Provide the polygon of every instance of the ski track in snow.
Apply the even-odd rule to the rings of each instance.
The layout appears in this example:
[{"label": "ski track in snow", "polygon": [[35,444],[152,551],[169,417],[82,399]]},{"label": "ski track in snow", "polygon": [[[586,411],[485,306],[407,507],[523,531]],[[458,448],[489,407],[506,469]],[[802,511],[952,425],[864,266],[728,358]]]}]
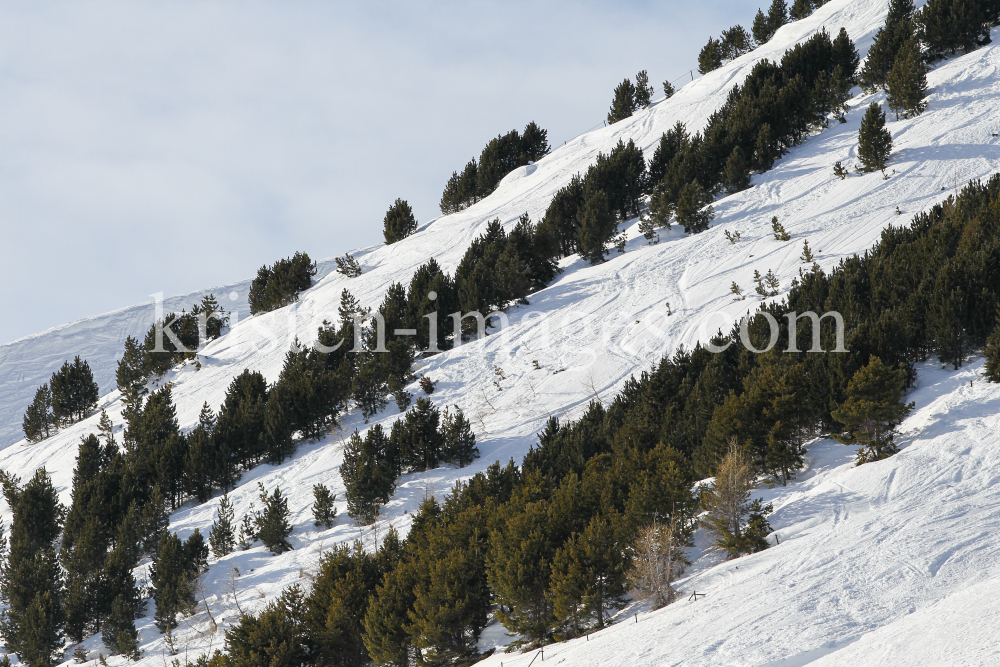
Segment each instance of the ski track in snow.
[{"label": "ski track in snow", "polygon": [[[884,96],[858,94],[844,124],[833,124],[789,152],[766,174],[753,176],[753,188],[717,201],[712,229],[695,237],[661,229],[661,243],[648,246],[632,220],[622,226],[629,238],[626,251],[593,268],[575,257],[562,260],[563,273],[527,305],[510,309],[508,329],[416,364],[437,383],[435,405],[460,405],[474,425],[482,457],[466,469],[445,468],[403,477],[377,528],[360,528],[347,517],[339,469],[345,437],[367,427],[356,412],[345,415],[338,430],[317,443],[303,443],[292,461],[249,471],[232,494],[238,520],[256,499],[256,481],[287,492],[294,526],[293,551],[274,558],[260,546],[213,561],[204,588],[221,632],[210,634],[203,606],[179,628],[174,642],[189,658],[222,645],[223,633],[238,617],[229,581],[234,567],[240,607],[256,612],[293,582],[307,585],[324,549],[359,538],[370,548],[392,523],[405,535],[412,512],[427,493],[442,497],[456,483],[498,461],[521,460],[549,415],[577,418],[595,396],[607,403],[627,380],[683,345],[689,348],[761,304],[756,295],[735,303],[728,289],[733,280],[751,294],[753,270],[775,270],[785,295],[799,268],[804,239],[824,270],[874,245],[886,224],[904,224],[970,179],[988,177],[1000,167],[1000,140],[992,137],[1000,125],[1000,47],[992,45],[942,63],[929,73],[929,109],[918,118],[887,123],[895,141],[889,181],[876,174],[833,178],[833,162],[855,167],[858,124],[867,104]],[[1000,578],[993,576],[1000,519],[1000,385],[970,384],[982,362],[953,373],[925,364],[912,397],[918,408],[904,425],[903,452],[889,460],[853,469],[853,450],[827,440],[812,443],[806,471],[789,487],[758,491],[776,507],[772,522],[782,544],[757,555],[722,563],[699,538],[695,564],[681,583],[681,590],[705,592],[707,597],[646,614],[638,604],[622,612],[624,621],[590,637],[547,647],[545,660],[568,665],[683,665],[985,664],[1000,651],[994,629],[1000,614]],[[525,211],[537,222],[557,190],[620,140],[633,139],[650,158],[660,135],[679,120],[696,132],[760,58],[778,59],[787,48],[825,27],[833,36],[844,25],[863,55],[887,12],[885,0],[833,0],[808,18],[782,27],[772,41],[621,122],[575,138],[537,163],[509,174],[494,194],[462,212],[434,219],[402,242],[357,250],[364,275],[346,280],[325,260],[315,285],[290,307],[249,319],[201,352],[201,371],[190,365],[168,372],[182,428],[193,428],[203,401],[218,409],[231,378],[249,367],[276,381],[291,340],[311,341],[322,319],[334,317],[342,288],[348,288],[365,306],[376,307],[391,282],[408,282],[414,270],[432,256],[452,273],[472,240],[496,217],[509,229]],[[76,322],[0,346],[0,467],[25,478],[43,464],[67,504],[78,439],[96,430],[97,414],[35,446],[20,441],[20,417],[36,389],[60,364],[78,353],[90,361],[104,395],[99,406],[122,424],[113,371],[126,335],[140,336],[152,324],[152,306],[145,304]],[[245,318],[249,280],[167,300],[166,311],[187,308],[210,291]],[[171,528],[185,538],[197,527],[208,531],[219,498],[202,505],[187,504],[171,516]],[[335,527],[320,531],[311,523],[312,484],[325,482],[338,496]],[[161,664],[166,645],[152,624],[152,604],[138,624],[145,664]],[[497,653],[483,665],[526,665],[531,657]],[[774,241],[769,222],[775,214],[792,236],[790,243]],[[484,632],[483,647],[506,644],[502,628],[491,626]],[[503,392],[492,386],[494,365],[504,369]],[[392,405],[372,422],[395,421],[399,411]],[[103,647],[95,636],[84,642],[93,659]],[[744,240],[732,246],[722,231],[740,231]]]}]

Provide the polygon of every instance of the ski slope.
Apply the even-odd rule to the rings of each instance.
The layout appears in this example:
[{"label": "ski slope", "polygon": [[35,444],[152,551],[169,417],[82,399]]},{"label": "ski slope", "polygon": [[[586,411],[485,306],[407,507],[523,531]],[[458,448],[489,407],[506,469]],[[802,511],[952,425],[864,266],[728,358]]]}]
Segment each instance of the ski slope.
[{"label": "ski slope", "polygon": [[[256,481],[287,493],[293,520],[292,551],[274,558],[262,546],[213,561],[205,580],[206,600],[221,630],[211,634],[204,606],[176,633],[175,644],[190,657],[223,644],[223,631],[244,611],[259,610],[291,583],[307,584],[324,548],[358,538],[370,548],[391,524],[405,534],[412,512],[427,494],[443,496],[453,484],[498,461],[521,460],[550,414],[573,419],[595,398],[608,402],[627,379],[683,345],[688,348],[761,304],[757,296],[734,302],[728,288],[733,280],[751,294],[753,272],[773,270],[781,280],[781,298],[798,272],[806,239],[824,270],[874,244],[885,225],[904,223],[972,178],[985,177],[999,170],[1000,47],[993,45],[939,64],[929,75],[929,109],[918,118],[887,123],[895,141],[889,181],[878,174],[833,178],[833,162],[855,166],[859,121],[867,104],[884,96],[857,94],[845,124],[834,124],[792,150],[746,191],[716,201],[712,229],[695,236],[662,231],[660,244],[648,245],[633,220],[621,226],[630,239],[624,252],[593,268],[574,256],[563,260],[557,280],[508,313],[509,325],[496,334],[417,363],[417,370],[437,382],[434,403],[460,406],[472,420],[482,457],[469,467],[406,475],[377,526],[362,529],[347,517],[339,468],[345,438],[366,426],[355,411],[344,417],[338,430],[316,443],[303,443],[292,461],[250,471],[232,495],[238,520],[257,498]],[[586,640],[548,647],[546,654],[569,665],[727,664],[738,665],[871,664],[912,664],[988,664],[972,651],[998,652],[991,634],[1000,584],[990,578],[1000,511],[992,484],[1000,449],[1000,387],[972,381],[976,365],[952,374],[927,365],[912,397],[918,408],[905,424],[904,452],[890,460],[854,469],[851,449],[824,440],[810,447],[808,474],[789,488],[759,491],[777,507],[773,522],[783,544],[764,553],[718,565],[710,552],[699,559],[681,588],[710,594],[704,599],[637,616],[640,622],[612,627]],[[534,164],[511,172],[492,195],[460,213],[433,219],[400,243],[357,250],[364,274],[348,280],[323,261],[316,285],[289,307],[248,319],[245,281],[210,290],[241,317],[232,332],[207,346],[199,356],[200,371],[192,363],[168,373],[182,428],[192,428],[204,401],[218,409],[231,378],[250,368],[275,381],[292,340],[312,341],[321,320],[334,317],[342,289],[347,288],[364,304],[375,308],[392,282],[407,283],[417,267],[432,257],[453,273],[470,242],[496,217],[509,229],[523,212],[538,221],[555,192],[620,140],[633,139],[650,157],[661,134],[679,120],[696,132],[760,58],[779,59],[786,49],[823,28],[834,36],[844,26],[863,55],[886,14],[886,0],[833,0],[808,18],[782,27],[771,42],[692,83],[627,120],[578,137]],[[54,329],[0,347],[0,467],[24,478],[44,464],[67,504],[78,439],[96,428],[97,414],[34,446],[20,441],[20,419],[36,388],[66,359],[78,354],[89,360],[104,393],[114,386],[114,365],[126,335],[140,335],[152,322],[148,303]],[[338,495],[339,515],[333,529],[317,530],[311,518],[312,485],[322,481]],[[217,499],[174,512],[170,527],[184,536],[212,525]],[[160,665],[166,644],[152,625],[152,603],[139,627],[145,663]],[[110,391],[99,404],[121,426],[117,392]],[[779,243],[771,234],[770,217],[777,216],[793,238]],[[202,294],[168,299],[167,311],[191,306]],[[483,644],[503,643],[503,629],[490,627]],[[959,646],[942,644],[958,633],[981,638]],[[390,423],[399,416],[392,404],[372,421]],[[483,664],[520,664],[513,655],[495,655]],[[97,636],[84,643],[93,658],[103,649]],[[504,372],[501,392],[493,384],[495,367]],[[741,232],[740,243],[728,243],[724,230]]]}]

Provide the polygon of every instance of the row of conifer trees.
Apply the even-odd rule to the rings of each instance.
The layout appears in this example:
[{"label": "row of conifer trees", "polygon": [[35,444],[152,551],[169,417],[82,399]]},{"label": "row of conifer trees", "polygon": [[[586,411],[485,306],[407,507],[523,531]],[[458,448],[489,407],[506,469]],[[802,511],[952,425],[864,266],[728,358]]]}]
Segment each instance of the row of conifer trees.
[{"label": "row of conifer trees", "polygon": [[[218,667],[271,661],[277,646],[288,647],[295,665],[322,664],[330,659],[346,665],[462,662],[476,657],[478,636],[492,614],[530,646],[570,637],[606,623],[632,584],[630,560],[641,552],[626,549],[646,525],[673,526],[682,545],[701,506],[691,491],[693,481],[720,471],[736,446],[753,477],[768,475],[783,483],[796,474],[809,439],[825,431],[858,448],[858,464],[893,455],[898,448],[894,429],[911,408],[901,399],[917,363],[933,354],[957,366],[986,341],[987,373],[1000,382],[1000,176],[984,184],[972,183],[958,196],[916,217],[910,227],[888,228],[876,248],[827,274],[815,267],[797,279],[787,301],[764,307],[780,324],[779,340],[788,340],[787,313],[837,310],[845,316],[847,354],[752,353],[740,344],[737,330],[712,341],[726,350],[716,354],[703,347],[678,352],[628,384],[609,406],[594,402],[580,421],[567,425],[551,419],[521,467],[495,465],[454,488],[442,504],[431,498],[423,503],[404,542],[391,531],[376,553],[343,546],[323,559],[315,586],[308,594],[293,588],[256,618],[247,617],[227,635],[226,651],[202,661]],[[720,546],[735,555],[767,547],[767,507],[737,497],[737,524],[716,528]],[[750,339],[759,350],[766,347],[771,328],[761,314],[750,323]],[[798,350],[812,346],[811,322],[801,319],[796,334]],[[819,335],[824,350],[836,347],[836,331],[827,318]]]}]

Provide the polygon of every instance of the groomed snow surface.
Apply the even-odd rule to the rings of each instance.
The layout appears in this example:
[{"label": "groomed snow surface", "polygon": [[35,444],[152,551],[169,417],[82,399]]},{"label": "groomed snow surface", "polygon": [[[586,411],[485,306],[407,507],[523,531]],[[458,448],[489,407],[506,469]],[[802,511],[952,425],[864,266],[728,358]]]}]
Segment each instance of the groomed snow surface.
[{"label": "groomed snow surface", "polygon": [[[220,631],[211,634],[203,603],[174,636],[182,661],[221,646],[238,610],[258,611],[291,583],[308,584],[323,551],[338,543],[360,539],[370,549],[392,524],[405,535],[411,514],[428,493],[441,497],[455,484],[497,461],[521,460],[549,415],[575,419],[593,398],[608,402],[627,379],[683,345],[689,347],[759,306],[758,296],[734,303],[728,287],[733,280],[751,293],[753,270],[776,272],[786,294],[806,239],[824,270],[874,244],[887,224],[903,224],[971,179],[989,176],[1000,168],[1000,141],[992,136],[1000,124],[1000,48],[993,45],[938,65],[929,75],[929,110],[917,118],[887,123],[895,141],[889,181],[878,174],[833,178],[834,161],[855,167],[859,121],[866,105],[884,96],[856,96],[846,124],[835,124],[794,149],[744,192],[716,201],[713,227],[699,236],[662,231],[659,245],[647,245],[634,220],[622,225],[630,238],[625,252],[594,268],[571,256],[555,283],[509,313],[510,325],[499,333],[417,363],[438,385],[432,399],[439,406],[458,404],[473,421],[482,457],[467,468],[406,475],[377,526],[362,528],[349,519],[338,469],[346,436],[368,427],[355,411],[345,416],[338,430],[316,443],[303,443],[291,462],[251,470],[232,494],[238,520],[257,498],[257,481],[288,494],[293,524],[292,551],[275,558],[261,546],[212,561],[204,589]],[[570,665],[699,665],[988,664],[996,659],[1000,584],[994,577],[1000,504],[993,486],[1000,469],[1000,387],[976,379],[976,362],[954,373],[930,364],[920,369],[915,412],[904,425],[903,452],[889,460],[853,469],[852,449],[821,439],[810,446],[807,471],[788,488],[758,490],[776,509],[771,522],[782,544],[756,555],[722,563],[701,535],[695,563],[680,589],[707,596],[650,613],[637,605],[622,612],[622,622],[586,639],[546,647],[545,660]],[[393,281],[407,284],[415,268],[432,257],[452,273],[469,244],[496,217],[509,229],[525,211],[538,221],[556,190],[622,139],[633,139],[650,157],[661,134],[680,119],[695,132],[760,58],[778,59],[786,49],[824,27],[832,36],[844,26],[863,55],[886,14],[886,0],[833,0],[810,17],[783,27],[770,43],[683,87],[675,96],[614,125],[579,137],[538,162],[509,175],[494,194],[465,211],[433,220],[399,243],[356,251],[364,275],[348,280],[321,262],[320,280],[295,305],[248,319],[245,281],[213,290],[224,304],[235,304],[241,324],[199,354],[200,371],[191,364],[168,373],[182,428],[193,428],[203,401],[218,409],[231,378],[249,367],[275,381],[292,339],[312,340],[322,319],[335,317],[341,291],[347,287],[364,304],[375,307]],[[89,360],[104,392],[113,386],[114,365],[126,335],[139,335],[151,325],[153,310],[148,304],[74,323],[0,347],[0,467],[25,479],[44,464],[67,504],[79,436],[96,431],[96,415],[36,445],[19,442],[21,416],[35,389],[66,359],[78,353]],[[333,529],[317,530],[311,519],[312,485],[321,481],[337,493],[339,514]],[[209,530],[219,498],[200,505],[190,503],[171,516],[171,528],[185,538],[196,528]],[[144,664],[162,666],[167,646],[152,624],[153,602],[139,622]],[[482,664],[527,665],[534,656],[500,652]],[[111,391],[99,404],[121,426],[119,396]],[[484,632],[484,649],[510,641],[496,624]],[[774,240],[769,224],[776,215],[793,237],[787,244]],[[191,306],[201,293],[174,298],[166,310]],[[83,643],[93,660],[103,648],[99,635]],[[399,414],[392,405],[372,421],[390,424]],[[495,365],[504,369],[503,392],[493,386]],[[733,246],[722,231],[740,231],[743,240]]]}]

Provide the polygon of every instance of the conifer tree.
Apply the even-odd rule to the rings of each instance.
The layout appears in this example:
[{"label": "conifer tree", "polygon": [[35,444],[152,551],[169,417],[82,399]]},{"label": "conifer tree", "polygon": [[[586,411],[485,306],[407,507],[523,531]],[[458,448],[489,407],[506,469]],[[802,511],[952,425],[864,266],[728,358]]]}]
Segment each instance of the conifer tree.
[{"label": "conifer tree", "polygon": [[773,134],[770,124],[765,123],[761,125],[758,134],[754,154],[754,165],[758,172],[763,172],[771,169],[774,163],[781,154],[781,151],[776,139]]},{"label": "conifer tree", "polygon": [[905,118],[918,115],[926,109],[926,102],[923,101],[927,92],[926,67],[920,53],[920,48],[916,38],[910,38],[900,48],[886,83],[887,99],[889,107],[895,113],[898,121],[901,112]]},{"label": "conifer tree", "polygon": [[750,170],[749,165],[743,154],[739,146],[736,146],[726,162],[724,179],[726,186],[730,193],[738,192],[746,189],[750,187]]},{"label": "conifer tree", "polygon": [[683,187],[678,198],[675,211],[677,222],[683,226],[686,233],[693,234],[707,230],[714,213],[710,205],[712,198],[696,180],[693,180]]},{"label": "conifer tree", "polygon": [[364,438],[356,432],[352,435],[344,449],[344,460],[340,468],[340,472],[345,485],[348,508],[348,515],[365,525],[374,521],[380,507],[388,501],[395,489],[395,482],[398,475],[398,463],[392,451],[392,444],[380,425],[377,424],[369,429]]},{"label": "conifer tree", "polygon": [[1000,383],[1000,308],[998,308],[998,315],[996,325],[988,338],[984,351],[985,361],[985,365],[984,374],[987,378],[989,382]]},{"label": "conifer tree", "polygon": [[292,527],[288,521],[290,515],[287,499],[281,494],[280,487],[275,487],[273,493],[268,495],[262,484],[258,481],[259,495],[263,508],[256,519],[256,536],[273,554],[277,555],[293,549],[287,538],[292,533]]},{"label": "conifer tree", "polygon": [[809,16],[813,11],[813,4],[811,0],[795,0],[790,10],[789,15],[792,20],[800,20]]},{"label": "conifer tree", "polygon": [[884,88],[899,51],[903,44],[914,36],[913,19],[913,0],[891,0],[885,24],[877,33],[867,55],[865,62],[858,74],[858,81],[864,90],[869,93]]},{"label": "conifer tree", "polygon": [[32,667],[49,667],[53,662],[57,650],[60,646],[64,619],[62,607],[63,585],[54,545],[58,537],[65,512],[44,468],[39,468],[29,482],[22,489],[15,478],[4,477],[4,493],[13,512],[10,543],[10,554],[0,573],[0,598],[8,607],[0,615],[0,629],[5,639],[7,650],[17,653],[22,662]]},{"label": "conifer tree", "polygon": [[717,69],[722,65],[724,52],[722,43],[714,38],[710,37],[707,43],[701,50],[698,56],[698,70],[700,74],[706,74]]},{"label": "conifer tree", "polygon": [[873,102],[868,108],[862,120],[859,135],[859,147],[858,152],[863,171],[867,173],[884,169],[888,161],[892,147],[892,141],[890,133],[885,127],[885,115],[880,106],[877,102]]},{"label": "conifer tree", "polygon": [[613,233],[616,226],[608,205],[608,198],[603,190],[598,190],[587,201],[581,212],[580,223],[580,236],[579,240],[581,253],[591,264],[603,263],[606,252],[606,243]]},{"label": "conifer tree", "polygon": [[834,437],[844,444],[861,446],[857,453],[857,465],[890,457],[898,451],[894,441],[894,436],[898,426],[913,409],[914,403],[905,404],[901,399],[906,380],[906,370],[901,366],[895,368],[885,365],[880,358],[872,355],[867,365],[857,371],[847,385],[845,400],[831,413],[832,417],[844,425],[846,433]]},{"label": "conifer tree", "polygon": [[553,561],[553,569],[550,593],[556,617],[564,624],[569,623],[578,632],[582,620],[588,624],[591,619],[597,628],[604,628],[607,612],[620,609],[625,605],[626,579],[626,560],[618,529],[614,526],[615,519],[598,515],[593,518],[582,533],[571,538],[557,553]]},{"label": "conifer tree", "polygon": [[752,36],[741,26],[737,25],[723,31],[721,37],[721,45],[724,58],[730,60],[737,58],[751,50],[752,46]]},{"label": "conifer tree", "polygon": [[224,494],[220,500],[216,519],[209,534],[209,541],[213,555],[217,558],[221,558],[232,552],[235,546],[234,510],[227,494]]},{"label": "conifer tree", "polygon": [[36,443],[50,436],[52,430],[55,426],[55,419],[51,411],[52,397],[47,382],[37,389],[33,402],[26,411],[23,420],[22,427],[26,438],[29,442]]},{"label": "conifer tree", "polygon": [[614,93],[613,101],[607,117],[607,123],[612,124],[629,117],[633,114],[636,108],[636,91],[635,87],[630,80],[626,78],[623,82],[616,87]]},{"label": "conifer tree", "polygon": [[731,558],[750,552],[744,536],[744,531],[750,512],[750,494],[754,481],[753,467],[749,457],[742,446],[733,437],[728,452],[716,468],[713,486],[702,490],[702,504],[707,513],[705,518],[701,520],[714,536],[715,545],[726,553]]},{"label": "conifer tree", "polygon": [[242,550],[247,550],[251,548],[258,537],[256,527],[259,520],[259,514],[255,512],[251,504],[250,510],[244,516],[241,522],[238,539],[238,544]]},{"label": "conifer tree", "polygon": [[443,437],[442,456],[444,461],[463,467],[467,466],[479,456],[479,451],[476,445],[476,439],[471,427],[470,422],[466,419],[462,410],[455,406],[455,412],[450,412],[446,407],[442,422],[442,433]]},{"label": "conifer tree", "polygon": [[322,484],[313,485],[314,501],[312,508],[315,526],[323,526],[328,529],[332,527],[337,511],[334,502],[336,497],[331,492],[328,487]]},{"label": "conifer tree", "polygon": [[120,595],[112,601],[111,612],[103,628],[103,638],[105,645],[113,654],[122,655],[136,662],[141,656],[138,641],[138,634],[134,622],[135,608],[125,596]]},{"label": "conifer tree", "polygon": [[177,615],[189,613],[194,608],[195,600],[191,580],[191,571],[183,543],[175,533],[162,532],[150,572],[150,577],[153,587],[153,597],[156,603],[155,624],[160,633],[167,634],[177,627]]},{"label": "conifer tree", "polygon": [[184,549],[185,557],[191,578],[194,579],[204,573],[208,568],[208,561],[209,547],[205,542],[204,538],[198,527],[193,532],[184,543]]},{"label": "conifer tree", "polygon": [[391,244],[400,241],[416,231],[417,223],[410,205],[404,200],[398,198],[388,210],[384,219],[384,236],[386,244]]},{"label": "conifer tree", "polygon": [[751,32],[755,42],[759,45],[765,44],[773,35],[768,18],[759,8],[752,24]]},{"label": "conifer tree", "polygon": [[664,81],[662,85],[665,99],[669,99],[674,95],[675,91],[674,87],[670,81]]},{"label": "conifer tree", "polygon": [[184,487],[187,493],[191,494],[201,503],[205,502],[210,498],[213,484],[216,477],[215,462],[216,457],[215,444],[212,438],[216,423],[216,416],[206,401],[201,408],[198,425],[187,437],[187,451],[184,466],[185,475],[184,480]]},{"label": "conifer tree", "polygon": [[653,88],[649,83],[647,71],[642,69],[636,76],[634,101],[636,109],[642,109],[649,105],[654,91]]},{"label": "conifer tree", "polygon": [[774,35],[777,30],[788,22],[788,12],[785,0],[772,0],[767,17],[767,24],[769,32],[768,40]]},{"label": "conifer tree", "polygon": [[50,383],[52,399],[52,413],[56,421],[70,423],[81,420],[96,406],[99,395],[99,390],[88,363],[76,355],[73,363],[65,362],[61,369],[53,374]]},{"label": "conifer tree", "polygon": [[856,82],[855,77],[860,60],[856,49],[845,28],[842,27],[837,36],[833,41],[832,46],[831,60],[834,68],[839,66],[846,81],[852,85]]}]

